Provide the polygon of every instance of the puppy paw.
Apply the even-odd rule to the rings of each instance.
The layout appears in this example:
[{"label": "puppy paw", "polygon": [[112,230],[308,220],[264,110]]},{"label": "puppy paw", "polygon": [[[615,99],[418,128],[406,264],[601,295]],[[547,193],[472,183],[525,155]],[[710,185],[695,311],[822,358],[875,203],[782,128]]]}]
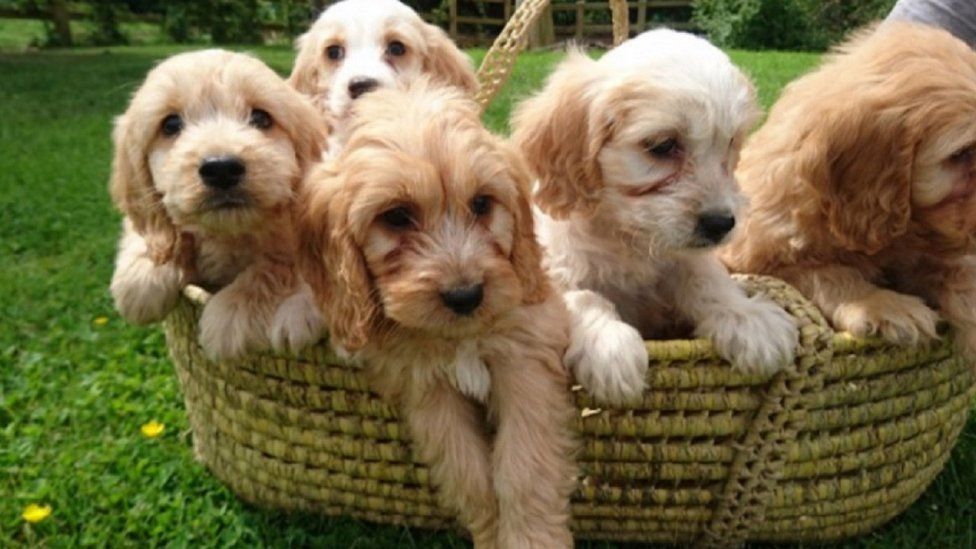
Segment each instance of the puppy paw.
[{"label": "puppy paw", "polygon": [[833,322],[836,329],[847,331],[858,337],[878,336],[889,342],[900,345],[911,345],[923,340],[937,338],[936,325],[939,316],[918,297],[899,293],[884,289],[880,289],[859,300],[845,303],[837,307],[833,315]]},{"label": "puppy paw", "polygon": [[113,274],[110,289],[116,308],[122,317],[128,322],[141,325],[162,321],[176,305],[181,291],[181,276],[178,268],[171,264],[157,265],[147,258],[139,258],[126,264],[119,264]]},{"label": "puppy paw", "polygon": [[268,335],[270,320],[269,315],[251,305],[247,299],[238,294],[225,289],[215,294],[205,306],[200,319],[200,343],[206,355],[215,360],[239,358],[249,352],[264,349],[269,346]]},{"label": "puppy paw", "polygon": [[573,319],[570,345],[565,355],[565,362],[574,373],[577,380],[596,400],[613,405],[620,405],[639,401],[645,388],[645,379],[649,358],[644,341],[637,329],[616,318],[601,305],[593,299],[606,300],[591,292],[571,292],[566,295],[567,305]]},{"label": "puppy paw", "polygon": [[310,289],[306,283],[300,289],[280,303],[275,312],[271,322],[269,337],[272,347],[278,351],[297,351],[316,342],[321,336],[323,325],[323,318],[315,302]]},{"label": "puppy paw", "polygon": [[759,297],[753,297],[726,309],[717,310],[700,322],[696,330],[697,335],[711,340],[718,354],[730,362],[735,369],[748,374],[773,375],[793,361],[798,340],[798,330],[792,317],[775,303]]}]

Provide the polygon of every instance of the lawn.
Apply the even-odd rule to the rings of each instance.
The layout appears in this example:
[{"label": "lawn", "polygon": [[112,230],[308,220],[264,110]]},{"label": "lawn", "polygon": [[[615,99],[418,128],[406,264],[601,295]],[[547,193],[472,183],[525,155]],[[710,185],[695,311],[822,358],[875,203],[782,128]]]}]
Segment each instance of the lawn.
[{"label": "lawn", "polygon": [[[259,511],[240,502],[192,459],[187,421],[160,329],[127,327],[114,312],[107,290],[119,220],[107,196],[111,117],[123,109],[129,94],[157,59],[178,50],[170,47],[135,47],[0,55],[0,281],[0,546],[188,546],[461,547],[466,544],[454,536],[356,522]],[[848,543],[848,547],[976,547],[976,422],[970,422],[947,468],[924,497],[902,517],[879,532]],[[817,57],[804,54],[733,52],[733,57],[754,76],[767,107],[783,84],[812,65]],[[504,132],[511,101],[537,87],[559,53],[523,55],[510,86],[485,117],[491,128]],[[281,72],[287,71],[293,54],[286,49],[266,48],[255,51]],[[20,518],[24,506],[37,502],[53,507],[49,519],[30,526]],[[166,424],[161,436],[151,439],[140,434],[140,426],[152,419]]]}]

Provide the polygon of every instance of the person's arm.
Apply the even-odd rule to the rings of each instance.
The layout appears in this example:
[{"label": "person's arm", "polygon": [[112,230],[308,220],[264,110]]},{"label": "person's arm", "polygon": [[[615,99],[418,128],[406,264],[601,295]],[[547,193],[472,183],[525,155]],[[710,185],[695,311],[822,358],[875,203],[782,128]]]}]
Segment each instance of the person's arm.
[{"label": "person's arm", "polygon": [[972,0],[899,0],[887,17],[886,21],[909,21],[922,23],[943,28],[962,40],[971,47],[976,48],[976,1]]}]

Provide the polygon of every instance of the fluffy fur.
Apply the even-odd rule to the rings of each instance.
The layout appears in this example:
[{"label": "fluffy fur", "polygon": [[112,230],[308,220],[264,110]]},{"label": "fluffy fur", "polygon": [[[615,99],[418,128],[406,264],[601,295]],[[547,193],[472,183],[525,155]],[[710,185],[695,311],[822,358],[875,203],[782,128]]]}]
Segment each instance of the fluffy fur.
[{"label": "fluffy fur", "polygon": [[412,81],[421,75],[427,75],[443,84],[455,85],[473,93],[477,88],[477,82],[469,59],[454,44],[443,30],[425,22],[409,7],[396,0],[343,0],[332,5],[323,12],[308,32],[297,39],[296,46],[298,53],[289,81],[295,88],[312,98],[321,111],[331,116],[337,123],[338,132],[333,137],[343,136],[355,98],[372,86],[379,88]]},{"label": "fluffy fur", "polygon": [[752,85],[722,52],[704,40],[685,33],[656,29],[629,40],[597,61],[573,51],[550,78],[542,92],[520,105],[513,119],[513,140],[525,153],[537,175],[538,233],[547,251],[548,267],[565,292],[574,322],[568,361],[580,382],[597,397],[615,403],[635,399],[642,392],[648,359],[643,337],[674,337],[684,328],[711,340],[719,353],[744,372],[771,374],[792,360],[798,333],[790,317],[769,300],[748,297],[731,279],[711,250],[724,242],[743,202],[732,174],[740,144],[757,113]]},{"label": "fluffy fur", "polygon": [[751,200],[751,212],[744,228],[722,257],[734,270],[768,273],[784,278],[813,300],[837,328],[861,336],[880,336],[894,343],[910,344],[936,336],[936,306],[958,330],[957,341],[972,355],[976,346],[976,259],[973,255],[976,216],[976,53],[943,30],[895,22],[859,35],[828,58],[821,68],[789,85],[772,110],[766,124],[748,141],[737,176]]},{"label": "fluffy fur", "polygon": [[[113,136],[115,149],[110,187],[113,200],[126,216],[111,287],[117,309],[129,322],[146,323],[161,320],[174,307],[183,286],[190,282],[217,291],[202,312],[200,340],[206,352],[217,358],[228,358],[269,346],[298,348],[318,338],[322,323],[309,291],[298,278],[294,264],[297,247],[292,204],[306,167],[319,157],[326,134],[312,105],[261,62],[251,57],[216,49],[173,56],[152,70],[134,96],[126,112],[117,119]],[[226,188],[205,184],[202,167],[216,158],[236,159],[244,172],[238,183]]]},{"label": "fluffy fur", "polygon": [[[529,197],[530,178],[519,156],[481,126],[476,105],[453,90],[435,89],[421,81],[407,91],[382,90],[358,102],[351,140],[333,163],[321,165],[310,174],[304,219],[303,270],[325,311],[333,344],[363,361],[374,388],[401,407],[419,459],[429,464],[442,504],[456,512],[472,534],[476,547],[571,547],[568,498],[574,486],[572,411],[562,357],[568,344],[566,310],[558,295],[552,292],[541,267],[541,252],[535,239]],[[481,286],[484,297],[473,311],[458,312],[449,305],[450,291]],[[483,399],[495,428],[492,437],[477,401]]]}]

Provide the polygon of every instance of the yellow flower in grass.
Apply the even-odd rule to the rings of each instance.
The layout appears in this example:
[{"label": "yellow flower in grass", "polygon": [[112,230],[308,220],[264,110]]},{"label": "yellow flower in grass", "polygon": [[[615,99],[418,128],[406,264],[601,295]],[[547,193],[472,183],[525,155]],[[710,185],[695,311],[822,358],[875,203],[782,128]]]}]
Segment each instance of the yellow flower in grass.
[{"label": "yellow flower in grass", "polygon": [[98,316],[100,317],[96,317],[93,321],[93,324],[97,326],[103,326],[107,324],[109,320],[108,317],[104,316]]},{"label": "yellow flower in grass", "polygon": [[50,505],[43,505],[43,506],[31,503],[25,507],[22,513],[22,518],[29,523],[37,523],[49,517],[53,511]]},{"label": "yellow flower in grass", "polygon": [[150,438],[155,438],[159,436],[163,433],[165,429],[165,425],[155,420],[153,420],[146,423],[141,426],[141,432],[145,437]]}]

